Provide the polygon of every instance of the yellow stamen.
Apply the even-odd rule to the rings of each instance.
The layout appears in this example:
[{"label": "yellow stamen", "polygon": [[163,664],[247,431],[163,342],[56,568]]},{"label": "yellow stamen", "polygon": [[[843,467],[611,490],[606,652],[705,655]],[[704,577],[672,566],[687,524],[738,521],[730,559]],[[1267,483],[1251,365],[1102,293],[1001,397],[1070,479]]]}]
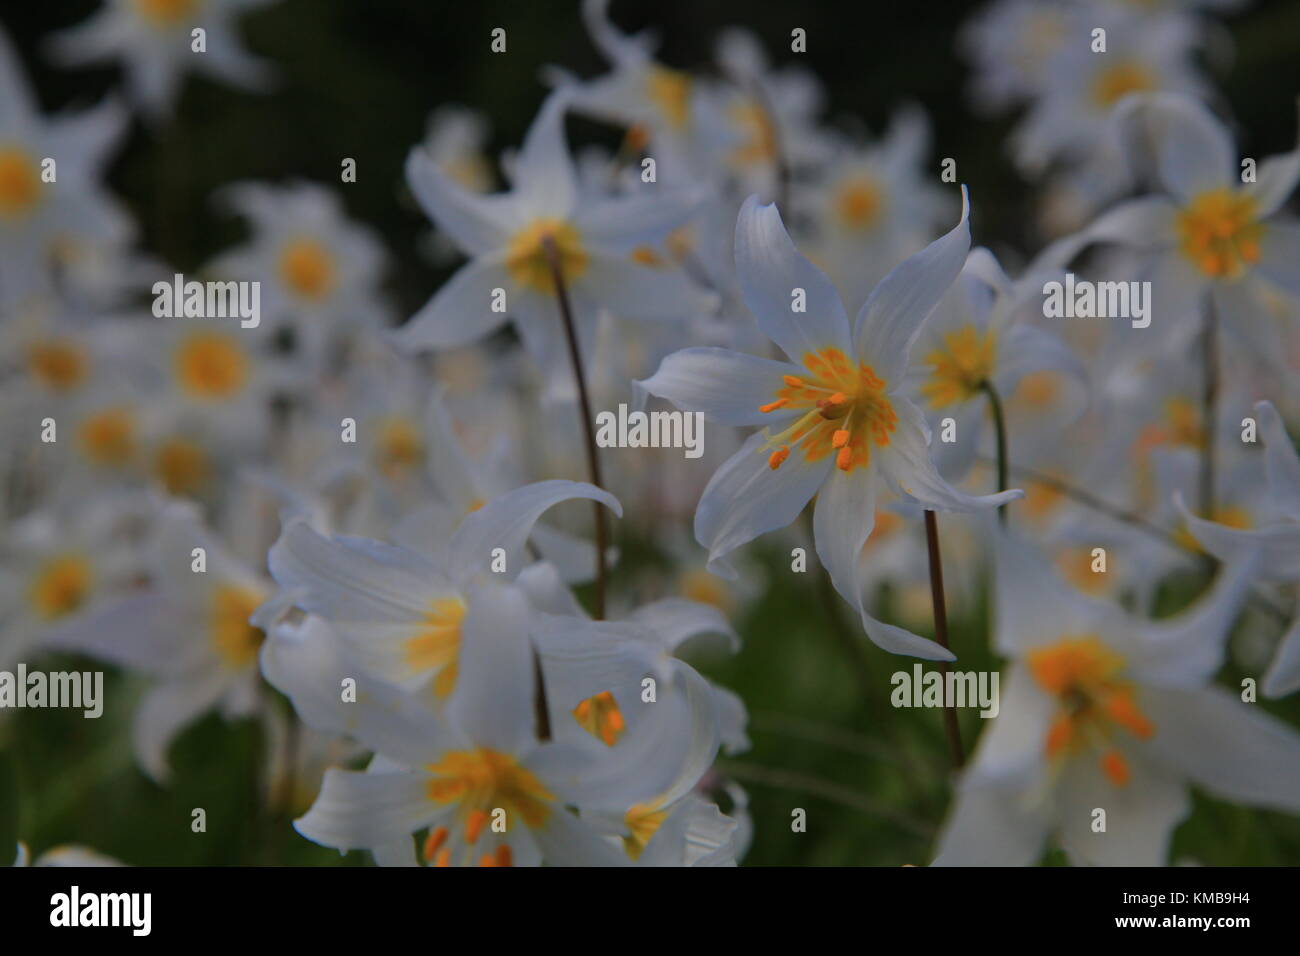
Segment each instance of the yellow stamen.
[{"label": "yellow stamen", "polygon": [[586,272],[588,257],[577,229],[565,221],[549,217],[536,220],[516,233],[508,243],[505,264],[508,272],[517,283],[545,295],[555,295],[555,290],[552,257],[557,261],[565,282],[571,282]]},{"label": "yellow stamen", "polygon": [[335,286],[337,269],[333,255],[319,240],[303,237],[292,240],[285,245],[280,254],[279,267],[280,276],[290,291],[300,298],[317,304],[327,298]]},{"label": "yellow stamen", "polygon": [[1182,253],[1208,277],[1234,279],[1245,273],[1260,257],[1259,243],[1265,227],[1257,221],[1257,202],[1248,194],[1224,187],[1203,192],[1193,198],[1177,216],[1176,225]]},{"label": "yellow stamen", "polygon": [[449,830],[444,826],[439,826],[429,833],[424,844],[422,856],[427,861],[432,861],[446,842],[449,836]]},{"label": "yellow stamen", "polygon": [[788,447],[782,447],[771,453],[768,461],[769,467],[773,470],[777,469],[789,458],[790,450]]},{"label": "yellow stamen", "polygon": [[488,813],[484,810],[480,809],[476,809],[470,812],[466,822],[466,841],[471,845],[475,844],[479,838],[489,818]]},{"label": "yellow stamen", "polygon": [[1131,778],[1131,772],[1128,762],[1121,753],[1116,750],[1110,750],[1101,757],[1101,767],[1104,773],[1111,783],[1117,787],[1122,787],[1128,784]]}]

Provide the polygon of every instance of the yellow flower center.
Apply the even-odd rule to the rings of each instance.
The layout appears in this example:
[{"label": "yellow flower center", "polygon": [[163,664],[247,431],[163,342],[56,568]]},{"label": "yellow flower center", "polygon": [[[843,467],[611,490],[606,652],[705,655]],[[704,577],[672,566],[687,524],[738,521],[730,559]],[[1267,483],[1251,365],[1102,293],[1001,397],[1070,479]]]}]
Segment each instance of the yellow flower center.
[{"label": "yellow flower center", "polygon": [[692,80],[687,74],[662,67],[656,66],[650,69],[646,80],[648,97],[667,119],[671,126],[680,130],[688,124],[690,113],[690,97],[692,89]]},{"label": "yellow flower center", "polygon": [[769,466],[775,470],[789,457],[792,446],[801,448],[807,462],[816,462],[835,451],[837,467],[846,472],[870,464],[870,446],[886,447],[896,426],[897,416],[886,394],[886,383],[875,375],[872,367],[862,364],[855,365],[839,349],[831,347],[803,355],[803,364],[810,374],[805,378],[789,375],[784,377],[784,386],[775,393],[775,400],[759,408],[765,414],[783,408],[806,409],[805,414],[783,431],[768,438],[763,450],[774,448],[769,458]]},{"label": "yellow flower center", "polygon": [[1060,397],[1061,385],[1058,373],[1048,370],[1041,370],[1026,374],[1020,380],[1012,397],[1012,402],[1021,403],[1036,408],[1042,408],[1052,404]]},{"label": "yellow flower center", "polygon": [[209,622],[211,639],[221,660],[231,669],[243,669],[254,663],[264,638],[263,631],[249,623],[249,618],[263,600],[263,595],[251,589],[232,585],[222,585],[213,590]]},{"label": "yellow flower center", "polygon": [[731,156],[733,163],[742,166],[770,163],[777,153],[777,135],[767,111],[760,103],[745,103],[735,106],[731,111],[731,118],[739,128],[744,138],[741,144],[733,151]]},{"label": "yellow flower center", "polygon": [[433,688],[435,695],[440,699],[446,698],[454,688],[458,670],[458,659],[461,636],[461,626],[467,610],[464,603],[456,598],[440,598],[432,602],[420,626],[419,632],[405,643],[406,661],[411,670],[418,672],[430,671],[435,673]]},{"label": "yellow flower center", "polygon": [[1057,699],[1057,711],[1043,744],[1048,758],[1055,759],[1077,754],[1085,750],[1099,750],[1101,770],[1116,787],[1127,784],[1131,775],[1127,761],[1113,742],[1117,732],[1122,731],[1140,739],[1148,739],[1154,734],[1154,726],[1137,706],[1133,683],[1122,679],[1126,661],[1093,635],[1064,638],[1055,644],[1031,652],[1028,656],[1029,670],[1040,688]]},{"label": "yellow flower center", "polygon": [[51,391],[67,392],[84,382],[88,368],[88,360],[84,349],[70,340],[62,339],[50,339],[32,345],[28,352],[28,367],[32,376]]},{"label": "yellow flower center", "polygon": [[967,324],[954,331],[943,333],[941,346],[931,351],[924,360],[931,368],[930,377],[920,390],[934,408],[940,408],[971,399],[992,375],[996,358],[996,333],[990,330],[982,334],[973,325]]},{"label": "yellow flower center", "polygon": [[424,443],[419,429],[409,419],[393,417],[382,421],[379,426],[375,452],[378,470],[392,481],[410,473],[424,461]]},{"label": "yellow flower center", "polygon": [[249,378],[248,356],[229,334],[217,332],[197,332],[188,336],[179,346],[174,357],[175,374],[183,390],[196,397],[209,400],[225,399],[239,391]]},{"label": "yellow flower center", "polygon": [[1195,197],[1177,214],[1176,225],[1182,253],[1205,275],[1215,278],[1237,278],[1260,259],[1260,241],[1264,228],[1256,219],[1256,201],[1250,196],[1225,187],[1203,192]]},{"label": "yellow flower center", "polygon": [[879,186],[874,180],[864,177],[856,177],[843,183],[839,188],[835,196],[834,207],[841,222],[849,228],[857,230],[866,230],[877,222],[883,207],[883,195]]},{"label": "yellow flower center", "polygon": [[199,0],[133,0],[133,4],[138,14],[145,20],[157,27],[168,27],[175,26],[192,13],[199,5]]},{"label": "yellow flower center", "polygon": [[1108,556],[1105,572],[1093,569],[1097,559],[1093,556],[1091,547],[1064,548],[1058,555],[1055,563],[1062,576],[1078,589],[1088,594],[1097,595],[1105,593],[1113,580],[1111,576],[1116,573],[1112,556]]},{"label": "yellow flower center", "polygon": [[608,746],[613,747],[625,729],[625,721],[612,692],[606,691],[580,702],[572,712],[579,725]]},{"label": "yellow flower center", "polygon": [[520,821],[532,829],[545,823],[555,798],[532,772],[521,766],[512,756],[484,748],[447,752],[440,761],[426,767],[433,776],[427,786],[427,796],[434,804],[457,804],[459,822],[464,827],[466,843],[475,844],[497,809],[504,811],[504,826],[506,833]]},{"label": "yellow flower center", "polygon": [[629,858],[637,860],[669,814],[669,808],[662,808],[656,802],[633,806],[625,816],[625,823],[629,832],[623,839],[624,849]]},{"label": "yellow flower center", "polygon": [[62,555],[46,561],[37,574],[30,589],[31,605],[39,617],[46,620],[52,620],[65,616],[82,606],[91,587],[92,576],[90,561],[79,555]]},{"label": "yellow flower center", "polygon": [[173,437],[162,442],[154,455],[154,473],[157,479],[171,495],[194,495],[205,485],[210,475],[210,462],[206,451],[198,443],[179,437]]},{"label": "yellow flower center", "polygon": [[313,302],[319,302],[325,299],[333,289],[336,281],[336,268],[333,255],[321,242],[308,238],[300,238],[288,242],[282,249],[279,262],[279,272],[284,283],[297,297]]},{"label": "yellow flower center", "polygon": [[1099,72],[1093,80],[1092,89],[1092,97],[1095,105],[1104,109],[1108,109],[1129,93],[1154,91],[1159,86],[1156,77],[1141,64],[1130,60],[1121,60]]},{"label": "yellow flower center", "polygon": [[24,216],[36,205],[40,198],[41,182],[38,164],[27,152],[16,146],[0,147],[0,220],[13,220]]},{"label": "yellow flower center", "polygon": [[695,568],[686,572],[681,576],[678,589],[682,597],[696,602],[713,606],[728,614],[734,610],[735,600],[729,586],[722,579],[702,568]]},{"label": "yellow flower center", "polygon": [[513,280],[523,286],[548,295],[555,294],[552,257],[557,262],[564,281],[569,282],[581,276],[587,267],[588,259],[578,231],[568,223],[552,217],[536,220],[516,233],[508,244],[505,265]]},{"label": "yellow flower center", "polygon": [[131,409],[124,407],[113,407],[90,415],[81,423],[78,435],[82,451],[94,464],[117,466],[126,464],[133,456],[136,449],[135,420]]}]

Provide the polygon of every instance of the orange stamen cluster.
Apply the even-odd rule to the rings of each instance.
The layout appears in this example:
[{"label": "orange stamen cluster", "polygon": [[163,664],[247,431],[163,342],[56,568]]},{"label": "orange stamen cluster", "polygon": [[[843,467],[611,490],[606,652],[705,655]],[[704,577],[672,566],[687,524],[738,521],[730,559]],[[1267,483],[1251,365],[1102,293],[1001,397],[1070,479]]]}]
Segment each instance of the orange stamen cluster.
[{"label": "orange stamen cluster", "polygon": [[1260,241],[1264,227],[1256,221],[1256,202],[1252,196],[1225,187],[1200,193],[1178,214],[1176,223],[1181,250],[1204,275],[1214,278],[1237,278],[1260,259]]}]

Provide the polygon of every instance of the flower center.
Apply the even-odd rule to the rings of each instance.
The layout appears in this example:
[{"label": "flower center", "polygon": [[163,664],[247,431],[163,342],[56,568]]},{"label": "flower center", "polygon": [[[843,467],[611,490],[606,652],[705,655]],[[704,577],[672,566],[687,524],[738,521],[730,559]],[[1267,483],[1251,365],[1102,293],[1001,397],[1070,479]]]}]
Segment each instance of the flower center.
[{"label": "flower center", "polygon": [[[555,798],[532,772],[522,766],[510,755],[484,748],[447,752],[438,763],[429,765],[427,769],[433,776],[427,784],[427,796],[434,804],[457,804],[458,822],[464,829],[465,841],[471,846],[476,843],[497,810],[504,810],[504,826],[506,833],[521,820],[529,828],[536,828],[545,823]],[[434,859],[442,853],[435,847]]]},{"label": "flower center", "polygon": [[320,242],[309,238],[301,238],[289,242],[283,247],[279,262],[279,270],[281,278],[291,291],[300,298],[313,302],[320,302],[328,296],[335,284],[336,270],[333,256]]},{"label": "flower center", "polygon": [[93,463],[101,465],[124,465],[135,454],[135,420],[130,408],[114,407],[92,414],[81,423],[78,436],[82,450]]},{"label": "flower center", "polygon": [[612,692],[606,691],[580,702],[572,712],[579,725],[608,746],[613,747],[625,729],[625,722]]},{"label": "flower center", "polygon": [[1259,242],[1264,228],[1256,219],[1256,203],[1253,197],[1225,187],[1203,192],[1195,197],[1177,216],[1176,225],[1182,253],[1207,276],[1218,278],[1237,278],[1261,258]]},{"label": "flower center", "polygon": [[508,244],[505,262],[508,271],[514,280],[521,285],[547,295],[555,295],[552,255],[557,262],[563,278],[566,282],[581,276],[586,269],[588,258],[583,246],[579,232],[569,223],[553,218],[537,219],[516,233]]},{"label": "flower center", "polygon": [[50,620],[62,617],[76,610],[83,604],[90,589],[92,575],[90,563],[81,555],[63,555],[52,559],[45,563],[33,581],[30,593],[31,604],[41,618]]},{"label": "flower center", "polygon": [[379,470],[390,480],[395,480],[411,472],[424,461],[424,444],[419,429],[406,418],[388,418],[380,424],[375,453]]},{"label": "flower center", "polygon": [[244,669],[254,662],[264,638],[263,631],[249,623],[250,617],[263,600],[263,595],[251,589],[232,585],[216,587],[212,595],[209,624],[211,638],[221,660],[232,669]]},{"label": "flower center", "polygon": [[769,163],[777,152],[777,141],[776,132],[766,109],[757,102],[737,105],[731,110],[731,117],[744,137],[742,142],[732,153],[732,161],[739,166]]},{"label": "flower center", "polygon": [[1134,685],[1122,678],[1125,661],[1093,635],[1065,638],[1057,643],[1031,652],[1028,656],[1029,671],[1041,688],[1058,700],[1057,711],[1045,740],[1045,753],[1051,760],[1091,749],[1101,750],[1100,766],[1107,778],[1117,787],[1128,783],[1131,773],[1126,759],[1114,744],[1115,733],[1122,731],[1140,739],[1149,739],[1155,728],[1136,703]]},{"label": "flower center", "polygon": [[210,465],[206,451],[197,443],[183,438],[175,437],[163,441],[154,455],[154,474],[167,491],[174,495],[188,495],[196,493],[206,482],[210,473]]},{"label": "flower center", "polygon": [[199,5],[198,0],[133,0],[134,6],[138,14],[145,20],[157,27],[170,27],[176,25],[185,18]]},{"label": "flower center", "polygon": [[461,635],[461,627],[467,608],[458,598],[441,598],[433,601],[425,615],[418,634],[405,642],[407,665],[415,672],[436,672],[433,685],[434,694],[440,699],[446,698],[454,688],[458,670],[458,658]]},{"label": "flower center", "polygon": [[1092,86],[1092,96],[1095,104],[1104,109],[1108,109],[1129,93],[1153,91],[1159,86],[1154,75],[1140,64],[1130,60],[1122,60],[1097,73]]},{"label": "flower center", "polygon": [[182,388],[193,396],[205,399],[221,399],[229,397],[240,389],[248,378],[248,362],[245,353],[228,335],[215,332],[201,332],[190,335],[180,346],[175,354],[175,373]]},{"label": "flower center", "polygon": [[877,183],[863,176],[846,181],[838,190],[835,201],[835,209],[841,221],[851,229],[866,230],[876,223],[883,208],[883,195]]},{"label": "flower center", "polygon": [[84,350],[69,340],[51,339],[33,345],[28,351],[28,366],[32,376],[52,391],[65,392],[72,390],[85,379],[88,362]]},{"label": "flower center", "polygon": [[931,351],[924,360],[932,368],[929,379],[920,390],[934,408],[940,408],[971,399],[991,376],[996,358],[996,333],[990,330],[982,335],[973,325],[967,324],[956,330],[942,334],[942,346]]},{"label": "flower center", "polygon": [[17,147],[2,147],[0,151],[0,220],[13,220],[26,215],[39,201],[41,184],[38,166],[27,152]]},{"label": "flower center", "polygon": [[837,468],[847,471],[870,464],[870,444],[885,448],[897,422],[897,416],[886,394],[886,383],[875,375],[872,368],[864,364],[854,366],[839,348],[826,348],[814,353],[805,353],[803,363],[810,375],[806,378],[789,375],[784,377],[784,387],[778,390],[774,401],[759,408],[764,414],[786,407],[808,410],[784,431],[769,437],[762,449],[776,448],[769,457],[769,466],[775,470],[789,457],[792,446],[801,448],[808,463],[818,461],[835,451]]},{"label": "flower center", "polygon": [[673,127],[680,130],[686,126],[690,116],[689,101],[693,83],[687,74],[662,67],[656,66],[650,69],[646,81],[647,94],[652,103],[663,113]]}]

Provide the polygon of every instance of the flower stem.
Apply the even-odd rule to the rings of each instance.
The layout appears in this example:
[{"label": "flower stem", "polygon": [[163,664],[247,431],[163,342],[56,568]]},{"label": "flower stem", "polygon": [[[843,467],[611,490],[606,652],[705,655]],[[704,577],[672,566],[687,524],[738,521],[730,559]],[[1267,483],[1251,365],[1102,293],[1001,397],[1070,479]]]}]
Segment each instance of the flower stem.
[{"label": "flower stem", "polygon": [[1212,292],[1206,296],[1206,310],[1202,344],[1203,387],[1202,404],[1203,451],[1199,481],[1199,496],[1200,516],[1213,521],[1216,487],[1216,459],[1215,438],[1219,382],[1218,368],[1217,315]]},{"label": "flower stem", "polygon": [[[1009,461],[1007,431],[1003,406],[1000,395],[992,382],[986,379],[980,386],[988,397],[990,410],[994,424],[997,448],[997,468],[998,492],[1005,492],[1009,486]],[[1007,505],[1003,504],[998,507],[999,520],[1005,525],[1007,520]]]},{"label": "flower stem", "polygon": [[[927,509],[924,513],[935,632],[938,643],[946,649],[950,649],[948,636],[946,607],[940,550],[935,512]],[[960,769],[965,761],[964,752],[955,707],[951,701],[945,699],[944,716],[944,728],[954,769]],[[941,661],[940,668],[946,687],[949,668],[947,661]]]},{"label": "flower stem", "polygon": [[[577,387],[584,434],[589,477],[592,484],[603,489],[591,405],[581,357],[579,341],[565,282],[559,251],[553,239],[548,236],[542,244],[550,269],[556,296],[564,327],[573,373]],[[593,616],[597,621],[605,617],[606,578],[607,520],[604,504],[593,502],[595,525],[595,590]]]}]

